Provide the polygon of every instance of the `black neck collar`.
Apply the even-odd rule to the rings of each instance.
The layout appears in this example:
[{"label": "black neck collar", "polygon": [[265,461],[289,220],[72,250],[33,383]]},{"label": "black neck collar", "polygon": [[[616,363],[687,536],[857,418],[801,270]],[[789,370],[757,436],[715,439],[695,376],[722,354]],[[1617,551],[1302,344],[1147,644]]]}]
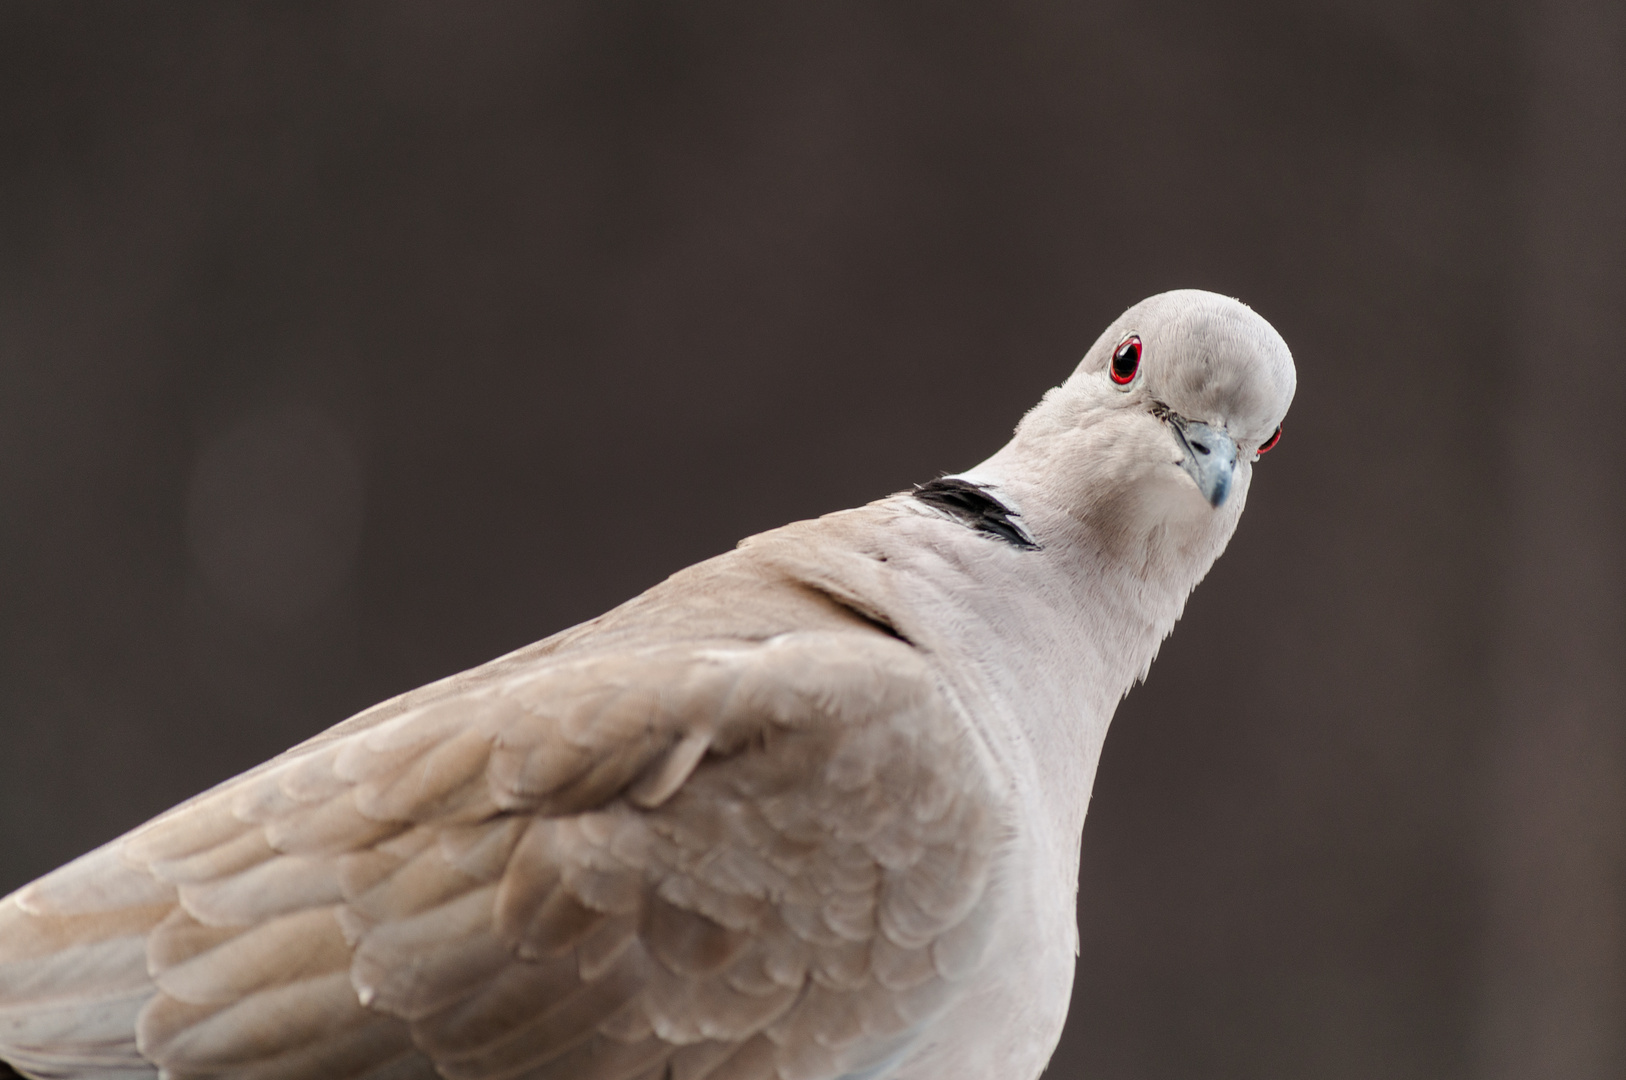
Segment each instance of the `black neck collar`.
[{"label": "black neck collar", "polygon": [[986,487],[959,478],[942,477],[915,487],[911,494],[916,498],[944,512],[978,533],[994,538],[1022,550],[1038,550],[1039,546],[1018,523],[1019,513],[1006,505],[989,493]]}]

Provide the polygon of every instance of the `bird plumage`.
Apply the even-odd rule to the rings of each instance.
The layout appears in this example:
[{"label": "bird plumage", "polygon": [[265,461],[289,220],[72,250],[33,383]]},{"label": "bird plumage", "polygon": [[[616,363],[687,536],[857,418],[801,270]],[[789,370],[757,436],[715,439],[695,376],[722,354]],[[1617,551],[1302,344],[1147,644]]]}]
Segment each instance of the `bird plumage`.
[{"label": "bird plumage", "polygon": [[[1292,361],[1269,325],[1237,302],[1195,292],[1166,294],[1128,311],[997,455],[960,479],[1000,530],[968,526],[964,507],[907,493],[754,537],[586,624],[371,709],[0,900],[0,1056],[33,1077],[214,1077],[328,1080],[722,1080],[1036,1076],[1058,1037],[1072,978],[1078,837],[1107,721],[1233,530],[1250,477],[1242,459],[1227,503],[1215,509],[1180,470],[1179,446],[1160,429],[1169,413],[1202,420],[1247,450],[1268,438],[1292,396]],[[1146,342],[1145,381],[1124,391],[1104,379],[1105,358],[1129,323]]]}]

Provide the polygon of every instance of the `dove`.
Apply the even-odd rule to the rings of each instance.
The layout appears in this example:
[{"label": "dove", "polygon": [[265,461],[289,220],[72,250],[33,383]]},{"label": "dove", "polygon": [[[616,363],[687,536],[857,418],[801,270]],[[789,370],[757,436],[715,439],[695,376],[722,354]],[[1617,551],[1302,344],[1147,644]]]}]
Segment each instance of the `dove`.
[{"label": "dove", "polygon": [[755,535],[592,620],[485,664],[378,704],[0,900],[0,1058],[30,1078],[291,1080],[940,1080],[1037,1077],[1055,1048],[1067,1011],[1078,944],[1075,909],[1081,830],[1108,723],[1236,528],[1258,457],[1276,443],[1297,381],[1288,346],[1267,322],[1238,300],[1191,289],[1159,294],[1126,310],[983,464],[860,507]]}]

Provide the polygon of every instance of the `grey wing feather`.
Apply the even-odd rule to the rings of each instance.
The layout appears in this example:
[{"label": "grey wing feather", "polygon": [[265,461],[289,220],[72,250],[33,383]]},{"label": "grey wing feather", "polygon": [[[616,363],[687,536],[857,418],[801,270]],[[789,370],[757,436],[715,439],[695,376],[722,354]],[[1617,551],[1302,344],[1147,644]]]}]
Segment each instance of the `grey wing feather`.
[{"label": "grey wing feather", "polygon": [[438,1074],[454,1080],[820,1078],[880,1074],[968,983],[980,962],[997,901],[988,884],[998,829],[997,800],[979,746],[911,647],[874,632],[814,632],[537,659],[474,688],[314,742],[171,813],[0,902],[0,1054],[34,1077],[138,1076],[414,1080]]}]

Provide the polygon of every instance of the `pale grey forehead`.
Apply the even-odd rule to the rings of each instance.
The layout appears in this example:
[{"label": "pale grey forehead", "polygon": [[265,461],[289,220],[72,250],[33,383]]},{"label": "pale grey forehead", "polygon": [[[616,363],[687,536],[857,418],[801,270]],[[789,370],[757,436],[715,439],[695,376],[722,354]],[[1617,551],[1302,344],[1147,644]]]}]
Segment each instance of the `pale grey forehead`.
[{"label": "pale grey forehead", "polygon": [[1147,389],[1173,408],[1195,418],[1263,424],[1278,422],[1292,400],[1297,378],[1291,355],[1283,339],[1266,320],[1238,300],[1200,290],[1179,290],[1153,296],[1124,312],[1093,347],[1080,370],[1102,371],[1116,347],[1130,332],[1141,336]]}]

